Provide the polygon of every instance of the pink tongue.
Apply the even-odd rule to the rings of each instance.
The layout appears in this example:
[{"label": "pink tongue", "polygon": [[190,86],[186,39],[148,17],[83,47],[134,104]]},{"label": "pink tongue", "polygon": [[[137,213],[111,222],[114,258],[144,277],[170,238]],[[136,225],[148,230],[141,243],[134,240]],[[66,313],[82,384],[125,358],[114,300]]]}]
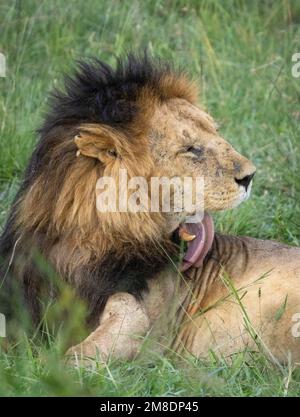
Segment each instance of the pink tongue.
[{"label": "pink tongue", "polygon": [[205,257],[210,249],[212,245],[214,236],[214,227],[212,217],[206,212],[201,223],[186,223],[182,226],[188,233],[192,235],[196,235],[196,238],[188,243],[188,248],[186,253],[183,259],[183,263],[181,269],[184,272],[192,266],[197,267],[201,266]]}]

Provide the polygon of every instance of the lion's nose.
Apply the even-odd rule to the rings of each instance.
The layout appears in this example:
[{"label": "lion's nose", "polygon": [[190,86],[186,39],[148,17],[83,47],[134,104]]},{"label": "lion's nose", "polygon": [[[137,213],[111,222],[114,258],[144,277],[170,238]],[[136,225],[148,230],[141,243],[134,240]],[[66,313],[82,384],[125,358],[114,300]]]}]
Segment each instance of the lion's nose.
[{"label": "lion's nose", "polygon": [[253,174],[247,175],[240,179],[236,178],[235,179],[236,183],[245,187],[246,190],[246,192],[255,174],[255,171]]}]

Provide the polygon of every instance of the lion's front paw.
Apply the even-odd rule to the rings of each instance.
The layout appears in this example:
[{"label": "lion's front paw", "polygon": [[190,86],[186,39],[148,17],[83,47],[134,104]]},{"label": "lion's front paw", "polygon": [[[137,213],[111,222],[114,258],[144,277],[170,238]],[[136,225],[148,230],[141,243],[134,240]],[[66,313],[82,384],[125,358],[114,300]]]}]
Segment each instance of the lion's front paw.
[{"label": "lion's front paw", "polygon": [[118,359],[132,359],[138,354],[143,342],[143,338],[147,333],[150,327],[150,322],[148,316],[142,306],[132,295],[125,293],[119,293],[110,297],[101,318],[100,325],[81,343],[70,348],[66,354],[68,362],[75,364],[81,364],[101,362],[103,363],[112,357]]}]

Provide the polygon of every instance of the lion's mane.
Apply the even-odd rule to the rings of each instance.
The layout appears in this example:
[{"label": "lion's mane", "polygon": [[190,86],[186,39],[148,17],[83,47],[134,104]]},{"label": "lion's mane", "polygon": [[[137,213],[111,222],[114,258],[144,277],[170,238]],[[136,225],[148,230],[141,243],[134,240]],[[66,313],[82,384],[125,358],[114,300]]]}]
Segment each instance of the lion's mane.
[{"label": "lion's mane", "polygon": [[[24,303],[28,308],[35,323],[39,322],[41,315],[40,295],[42,291],[50,296],[51,292],[36,257],[37,253],[50,263],[61,279],[71,285],[80,297],[86,301],[89,313],[88,320],[91,324],[96,322],[109,296],[117,291],[126,291],[140,298],[142,291],[147,289],[147,280],[163,269],[174,246],[171,238],[163,235],[163,219],[160,214],[140,213],[114,213],[100,216],[96,213],[95,188],[97,179],[106,174],[114,175],[115,168],[108,168],[101,161],[83,156],[78,159],[74,138],[83,126],[98,126],[98,134],[117,135],[124,156],[123,161],[130,175],[143,175],[149,178],[155,171],[149,149],[147,136],[148,122],[156,104],[172,97],[182,97],[193,102],[195,93],[193,85],[179,72],[174,72],[166,65],[160,63],[155,65],[146,57],[140,59],[131,55],[124,61],[119,61],[116,70],[98,60],[80,63],[78,71],[71,77],[65,78],[65,88],[61,91],[56,90],[51,94],[49,110],[38,133],[39,139],[26,170],[22,184],[14,202],[0,240],[1,274],[2,287],[0,291],[1,302],[12,307],[12,290],[16,287],[22,295]],[[3,307],[2,312],[10,313]]]}]

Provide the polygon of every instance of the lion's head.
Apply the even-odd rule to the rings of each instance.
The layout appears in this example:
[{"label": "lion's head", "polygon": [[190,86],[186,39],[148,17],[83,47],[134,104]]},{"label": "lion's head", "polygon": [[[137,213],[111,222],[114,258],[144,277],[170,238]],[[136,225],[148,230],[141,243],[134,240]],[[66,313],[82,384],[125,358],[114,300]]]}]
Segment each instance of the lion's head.
[{"label": "lion's head", "polygon": [[[126,128],[97,123],[91,124],[84,123],[79,126],[75,141],[80,154],[101,164],[102,168],[101,175],[117,177],[120,169],[124,168],[129,172],[129,177],[140,176],[146,178],[149,186],[149,194],[151,189],[150,179],[154,177],[165,178],[204,178],[204,210],[215,211],[235,207],[250,195],[251,181],[255,171],[253,164],[234,149],[218,132],[216,124],[210,115],[205,112],[196,102],[196,87],[182,75],[162,70],[160,74],[151,79],[137,90],[133,102],[126,102],[126,93],[123,99],[124,112],[127,106],[135,113]],[[114,214],[110,216],[99,214],[101,218],[109,217],[110,228],[115,221],[116,228],[124,226],[130,230],[128,223],[137,223],[137,229],[146,235],[149,220],[149,234],[158,233],[151,220],[159,225],[160,231],[172,232],[186,216],[191,214],[182,209],[181,213],[168,212],[161,216]],[[139,233],[135,229],[134,236]]]},{"label": "lion's head", "polygon": [[197,103],[197,90],[195,84],[188,80],[186,76],[163,65],[155,66],[146,59],[140,60],[130,57],[125,64],[120,63],[116,71],[97,61],[89,65],[83,64],[74,78],[67,80],[66,93],[56,93],[52,98],[52,109],[41,130],[42,140],[36,151],[39,157],[30,191],[24,200],[20,218],[23,224],[38,229],[46,227],[48,231],[69,235],[75,233],[77,242],[85,242],[89,249],[106,250],[110,247],[131,243],[141,243],[150,239],[159,239],[160,235],[171,233],[188,213],[153,213],[149,212],[131,213],[122,212],[102,213],[96,210],[96,184],[98,179],[104,176],[111,176],[117,180],[120,169],[126,169],[129,177],[142,176],[149,182],[151,177],[201,177],[204,181],[204,209],[208,211],[224,210],[236,206],[248,197],[255,169],[252,163],[236,151],[218,132],[215,121]]}]

